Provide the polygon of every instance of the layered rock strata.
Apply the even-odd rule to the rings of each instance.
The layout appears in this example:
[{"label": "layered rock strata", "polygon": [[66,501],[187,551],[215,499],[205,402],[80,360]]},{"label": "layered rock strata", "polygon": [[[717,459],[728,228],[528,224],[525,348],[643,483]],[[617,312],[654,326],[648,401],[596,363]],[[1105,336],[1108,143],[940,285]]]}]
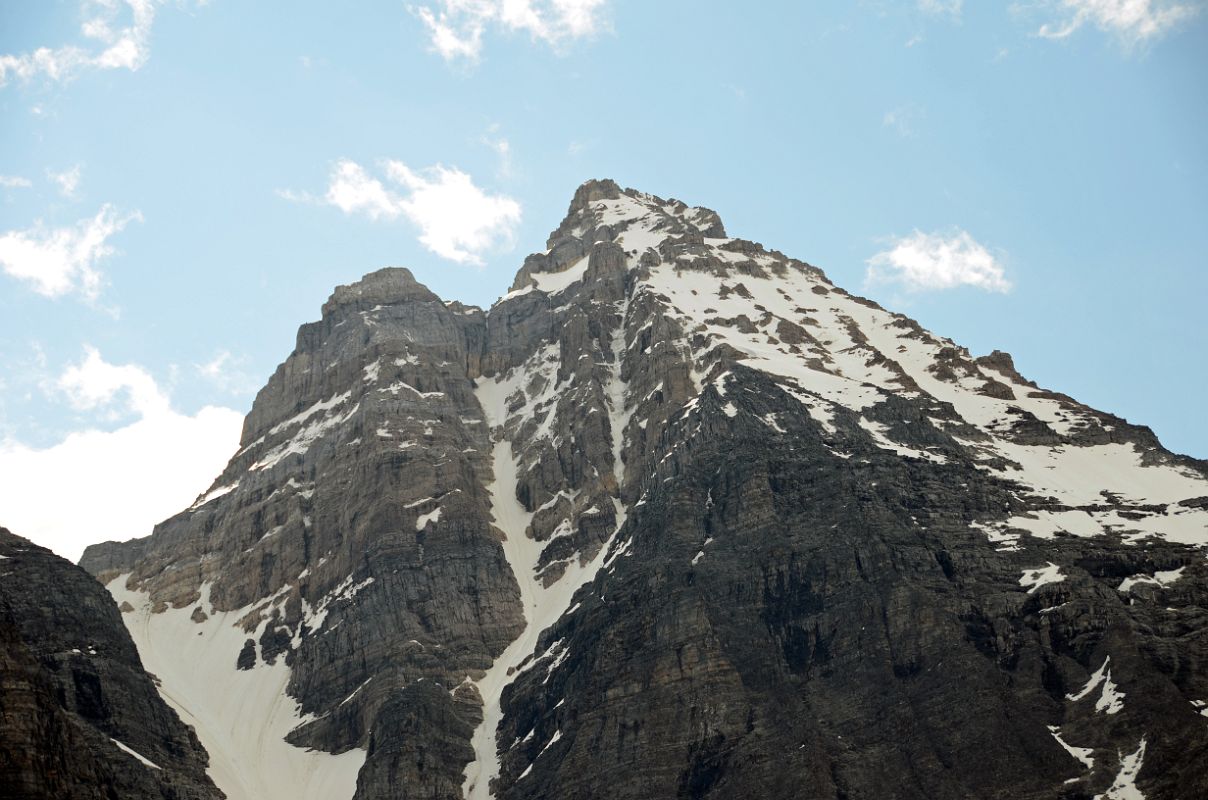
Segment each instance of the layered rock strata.
[{"label": "layered rock strata", "polygon": [[[832,284],[818,268],[727,234],[716,213],[595,180],[581,186],[544,252],[527,257],[510,292],[487,311],[442,301],[400,269],[381,270],[336,291],[255,401],[237,453],[209,492],[146,539],[91,547],[82,561],[123,601],[140,649],[210,753],[216,783],[233,797],[797,797],[1000,798],[1193,797],[1208,793],[1206,717],[1208,473],[1204,463],[1167,452],[1150,431],[1027,382],[1003,352],[975,359],[967,350]],[[177,644],[207,641],[206,658],[272,714],[233,739],[229,708],[208,709],[205,694],[173,690],[192,679]],[[256,784],[239,754],[250,746],[312,779]]]}]

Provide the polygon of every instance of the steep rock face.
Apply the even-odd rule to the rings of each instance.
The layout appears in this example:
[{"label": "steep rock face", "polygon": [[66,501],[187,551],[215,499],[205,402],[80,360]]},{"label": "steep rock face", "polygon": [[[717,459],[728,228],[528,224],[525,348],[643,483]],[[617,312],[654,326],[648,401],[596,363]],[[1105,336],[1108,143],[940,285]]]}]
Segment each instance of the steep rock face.
[{"label": "steep rock face", "polygon": [[[190,509],[158,526],[150,541],[102,546],[85,553],[83,565],[134,594],[132,614],[156,626],[163,614],[201,621],[222,614],[238,626],[239,636],[230,636],[228,624],[205,632],[227,659],[217,669],[245,672],[249,702],[265,703],[285,692],[300,702],[293,715],[234,742],[222,732],[243,711],[233,707],[197,728],[226,773],[219,782],[251,796],[320,796],[320,786],[351,794],[357,772],[379,709],[406,686],[425,679],[452,686],[485,670],[521,629],[517,587],[492,526],[484,485],[490,470],[488,431],[472,391],[486,320],[478,309],[449,308],[402,269],[386,269],[336,291],[324,307],[322,321],[301,327],[296,350],[262,389],[246,421],[240,449],[209,492]],[[294,745],[321,750],[305,767],[326,776],[315,782],[293,770],[270,783],[246,772],[240,750],[287,733]],[[468,726],[477,723],[478,709],[444,693],[415,695],[418,702],[439,704],[427,714],[465,714]],[[435,784],[459,787],[461,764]],[[185,708],[185,718],[203,716],[206,709]],[[322,758],[322,751],[348,755],[339,761]],[[373,758],[394,758],[378,744]],[[275,670],[282,676],[263,680],[260,674]]]},{"label": "steep rock face", "polygon": [[[626,359],[631,362],[625,445],[629,517],[599,575],[562,618],[541,636],[534,658],[503,693],[501,797],[1046,797],[1120,796],[1137,785],[1151,797],[1195,797],[1206,791],[1203,657],[1206,650],[1204,464],[1166,453],[1150,432],[1028,383],[1001,352],[980,359],[865,300],[849,296],[810,266],[710,232],[675,231],[666,217],[698,217],[637,192],[593,198],[568,233],[622,244],[632,269]],[[691,379],[686,403],[679,381],[663,381],[654,394],[641,356],[661,362],[653,376],[670,375],[683,363]]]},{"label": "steep rock face", "polygon": [[[544,252],[527,257],[510,292],[488,311],[442,302],[401,270],[382,270],[337,291],[256,400],[239,451],[208,493],[145,540],[91,547],[82,562],[121,598],[143,657],[209,750],[216,782],[233,797],[857,797],[1192,797],[1204,794],[1208,687],[1204,544],[1208,542],[1206,465],[1165,451],[1149,431],[1029,383],[1002,352],[980,357],[830,283],[818,268],[729,236],[715,213],[594,180],[581,186]],[[181,652],[209,660],[246,702],[211,707]],[[240,709],[260,727],[233,739],[226,727]],[[264,782],[237,755],[256,746]]]},{"label": "steep rock face", "polygon": [[206,756],[194,735],[162,701],[150,677],[143,671],[138,655],[112,598],[83,569],[0,527],[0,795],[16,798],[159,798],[185,800],[215,800],[222,797],[205,774]]}]

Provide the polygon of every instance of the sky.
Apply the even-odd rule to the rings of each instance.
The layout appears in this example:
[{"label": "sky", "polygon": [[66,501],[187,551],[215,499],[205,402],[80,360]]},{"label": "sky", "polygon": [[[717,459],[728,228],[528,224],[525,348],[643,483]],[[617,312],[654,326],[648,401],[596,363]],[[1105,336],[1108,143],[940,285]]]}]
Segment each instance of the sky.
[{"label": "sky", "polygon": [[507,291],[526,253],[542,250],[580,182],[598,177],[719,211],[728,231],[822,267],[835,283],[908,315],[979,354],[1006,349],[1027,378],[1152,429],[1174,451],[1208,458],[1202,399],[1208,395],[1208,9],[1204,0],[1035,0],[1015,3],[908,0],[732,3],[676,0],[427,0],[355,3],[164,0],[1,0],[0,5],[0,523],[74,560],[87,542],[142,536],[204,491],[237,447],[243,413],[332,290],[384,265],[405,266],[440,296],[486,307]]}]

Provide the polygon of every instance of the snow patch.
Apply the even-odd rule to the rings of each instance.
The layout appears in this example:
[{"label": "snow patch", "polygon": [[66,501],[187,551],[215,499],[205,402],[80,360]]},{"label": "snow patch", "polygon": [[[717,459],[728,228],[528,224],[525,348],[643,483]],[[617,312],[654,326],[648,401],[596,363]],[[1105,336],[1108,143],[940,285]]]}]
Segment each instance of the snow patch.
[{"label": "snow patch", "polygon": [[868,432],[878,447],[905,456],[916,458],[941,464],[946,463],[947,459],[942,455],[914,448],[895,442],[888,437],[888,426],[861,416],[858,421],[860,427]]},{"label": "snow patch", "polygon": [[1118,754],[1120,759],[1120,768],[1111,786],[1106,793],[1095,796],[1094,800],[1145,800],[1145,796],[1136,785],[1136,779],[1142,767],[1146,746],[1146,738],[1142,737],[1137,750],[1129,755]]},{"label": "snow patch", "polygon": [[[359,409],[359,402],[342,415],[326,416],[322,419],[304,426],[290,439],[274,448],[248,469],[252,471],[264,470],[273,466],[289,455],[305,453],[313,443],[352,418]],[[313,409],[323,405],[325,410],[339,404],[327,405],[319,403],[294,419],[304,420],[318,412]],[[330,403],[339,398],[347,399],[350,393],[346,393],[326,402]],[[272,430],[276,432],[288,423],[283,423]]]},{"label": "snow patch", "polygon": [[216,488],[211,490],[196,500],[192,506],[187,509],[191,511],[205,505],[212,501],[233,491],[239,486],[239,480],[234,483]]},{"label": "snow patch", "polygon": [[285,693],[291,671],[282,657],[272,665],[261,663],[251,670],[237,670],[234,664],[247,638],[258,638],[260,630],[247,634],[237,624],[252,608],[216,613],[209,604],[210,583],[202,584],[199,604],[211,612],[203,623],[192,622],[189,608],[152,613],[148,594],[124,588],[129,574],[114,577],[106,586],[118,604],[129,602],[135,610],[122,615],[146,670],[159,678],[159,693],[195,731],[210,757],[207,773],[230,800],[330,800],[353,797],[358,773],[366,757],[365,750],[354,749],[338,755],[293,747],[283,738],[303,720],[296,701]]},{"label": "snow patch", "polygon": [[385,387],[381,388],[377,391],[398,395],[400,391],[408,391],[423,399],[440,398],[446,395],[442,392],[437,391],[427,392],[422,392],[404,381],[399,380]]},{"label": "snow patch", "polygon": [[1163,588],[1180,579],[1185,567],[1180,567],[1174,570],[1155,572],[1153,576],[1141,574],[1128,577],[1123,580],[1118,588],[1119,592],[1128,592],[1132,586],[1140,584],[1152,584]]},{"label": "snow patch", "polygon": [[145,766],[157,770],[161,770],[161,767],[144,756],[117,739],[110,737],[110,741],[123,751],[132,756]]},{"label": "snow patch", "polygon": [[275,435],[296,424],[300,424],[316,414],[323,413],[340,405],[351,398],[351,389],[343,394],[335,395],[326,400],[317,402],[305,410],[270,429],[269,434]]},{"label": "snow patch", "polygon": [[1047,726],[1049,731],[1059,744],[1073,757],[1078,760],[1085,766],[1087,770],[1092,770],[1094,765],[1093,752],[1093,748],[1078,747],[1070,745],[1061,738],[1059,726]]},{"label": "snow patch", "polygon": [[435,523],[440,519],[442,507],[438,506],[432,511],[418,516],[415,524],[417,531],[421,531],[426,527],[429,522]]},{"label": "snow patch", "polygon": [[561,272],[543,273],[532,273],[531,278],[535,281],[537,289],[547,294],[556,294],[568,288],[585,277],[589,262],[589,256],[584,256]]},{"label": "snow patch", "polygon": [[1102,689],[1095,706],[1095,711],[1113,715],[1123,709],[1124,693],[1120,692],[1112,679],[1109,666],[1111,656],[1107,656],[1101,666],[1090,678],[1082,690],[1075,694],[1067,695],[1067,700],[1076,702],[1086,697],[1098,686],[1102,683]]},{"label": "snow patch", "polygon": [[1041,586],[1048,584],[1063,582],[1067,577],[1060,574],[1061,567],[1049,561],[1045,567],[1027,570],[1023,570],[1023,574],[1019,580],[1019,584],[1027,589],[1027,593],[1032,594]]}]

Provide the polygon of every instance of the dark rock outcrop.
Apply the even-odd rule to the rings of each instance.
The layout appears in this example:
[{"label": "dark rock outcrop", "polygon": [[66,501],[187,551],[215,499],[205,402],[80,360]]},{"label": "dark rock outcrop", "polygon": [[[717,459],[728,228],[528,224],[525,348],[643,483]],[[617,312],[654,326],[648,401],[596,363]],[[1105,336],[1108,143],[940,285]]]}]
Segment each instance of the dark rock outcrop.
[{"label": "dark rock outcrop", "polygon": [[223,797],[204,772],[208,758],[193,734],[160,697],[151,677],[146,674],[112,597],[83,569],[0,527],[0,796],[15,798],[105,798],[162,798],[166,800],[214,800]]}]

